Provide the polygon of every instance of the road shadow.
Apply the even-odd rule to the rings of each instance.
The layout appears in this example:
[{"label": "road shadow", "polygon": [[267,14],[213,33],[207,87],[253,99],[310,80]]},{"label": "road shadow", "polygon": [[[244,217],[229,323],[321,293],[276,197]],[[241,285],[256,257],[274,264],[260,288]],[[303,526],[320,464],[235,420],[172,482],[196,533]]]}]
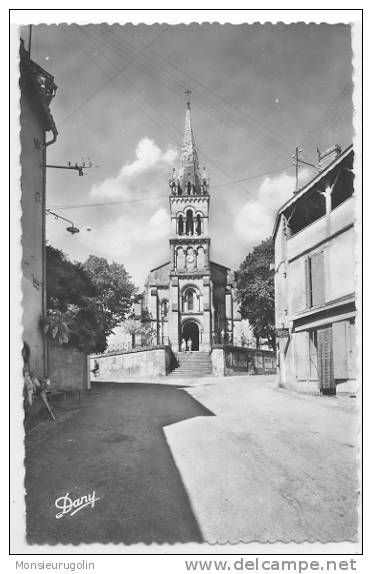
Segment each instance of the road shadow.
[{"label": "road shadow", "polygon": [[[32,544],[126,543],[163,543],[202,542],[202,536],[181,478],[165,438],[163,427],[194,417],[214,415],[179,386],[137,383],[94,383],[91,395],[82,400],[80,411],[72,417],[55,425],[51,423],[44,434],[32,433],[26,442],[25,476],[27,541]],[[67,513],[57,520],[55,501],[67,493],[73,501],[94,491],[98,500],[93,507],[87,506],[72,516]]]}]

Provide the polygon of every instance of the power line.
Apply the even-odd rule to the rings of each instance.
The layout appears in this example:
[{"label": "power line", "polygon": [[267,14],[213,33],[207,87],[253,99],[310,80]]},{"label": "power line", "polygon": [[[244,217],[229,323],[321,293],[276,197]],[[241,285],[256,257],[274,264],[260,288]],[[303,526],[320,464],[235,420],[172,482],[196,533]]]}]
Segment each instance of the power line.
[{"label": "power line", "polygon": [[[105,88],[117,78],[121,75],[121,73],[133,63],[138,56],[143,52],[164,33],[166,29],[163,29],[140,51],[133,57],[133,59],[126,63],[124,67],[111,77],[108,78],[108,81],[103,84],[89,96],[83,100],[83,102],[72,111],[59,122],[61,125],[65,122],[84,106],[101,92]],[[63,25],[61,25],[61,30],[67,37],[67,33],[64,29]]]},{"label": "power line", "polygon": [[[223,121],[244,132],[255,143],[267,149],[272,153],[274,153],[283,159],[287,159],[288,149],[284,154],[277,149],[270,146],[263,139],[262,134],[258,134],[253,131],[251,126],[249,127],[245,126],[241,119],[233,115],[232,113],[225,110],[208,99],[196,90],[193,91],[204,101],[197,101],[197,105],[211,114],[217,117],[218,121]],[[173,91],[175,90],[179,93],[184,91],[184,85],[181,87],[171,86],[163,79],[156,74],[156,70],[157,64],[153,61],[151,69],[138,64],[138,61],[135,65],[138,69],[159,82],[167,88]],[[122,57],[123,55],[122,48],[117,47],[118,42],[114,39],[114,44],[110,44],[109,40],[105,37],[106,45],[110,47],[112,51],[116,52]],[[89,34],[80,27],[81,30],[94,42],[101,42],[101,38],[97,38],[95,32],[89,30]],[[173,81],[175,80],[168,73],[161,70],[160,73],[165,74]],[[224,117],[220,116],[224,113]]]},{"label": "power line", "polygon": [[[121,75],[131,84],[134,88],[157,113],[161,115],[166,122],[179,134],[181,133],[166,116],[156,108],[152,102],[146,97],[126,75],[122,73]],[[210,159],[204,151],[203,154],[208,160],[211,163],[231,181],[229,183],[233,182],[233,178],[220,166],[218,166],[211,158]],[[103,52],[99,44],[95,41],[91,39],[85,30],[80,30],[85,34],[86,34],[107,61],[115,68],[117,66],[111,62]],[[239,183],[234,183],[240,187],[244,193],[250,195],[250,193],[242,187]],[[159,123],[158,125],[165,131],[163,127]],[[170,136],[173,141],[174,137]],[[168,132],[165,133],[169,136]],[[156,120],[152,120],[157,123]],[[87,56],[88,55],[90,57],[88,52]]]},{"label": "power line", "polygon": [[124,200],[108,202],[93,203],[83,204],[61,205],[56,205],[50,206],[50,208],[57,209],[70,209],[92,207],[100,207],[105,206],[126,204],[131,205],[137,203],[141,203],[165,198],[163,194],[158,196],[154,196],[140,199]]},{"label": "power line", "polygon": [[333,124],[338,114],[338,107],[347,105],[346,98],[348,98],[353,87],[352,81],[348,81],[344,86],[333,100],[332,100],[313,127],[306,133],[301,142],[302,147],[306,141],[308,146],[314,143],[319,136],[329,124]]},{"label": "power line", "polygon": [[[257,124],[260,128],[269,132],[273,136],[277,139],[281,139],[286,142],[290,146],[294,145],[287,138],[274,132],[272,129],[248,114],[236,106],[229,102],[224,98],[221,95],[217,94],[207,86],[200,81],[181,69],[171,61],[165,58],[160,54],[151,48],[149,51],[153,53],[158,60],[159,58],[165,62],[167,66],[169,65],[175,69],[183,75],[195,82],[205,90],[211,94],[216,98],[226,104],[237,112],[241,117],[245,117],[251,122]],[[138,41],[128,30],[124,30],[124,32],[137,41]],[[121,42],[125,42],[127,44],[133,49],[131,45],[121,38]],[[117,37],[114,32],[112,29],[112,35]],[[148,55],[144,56],[151,61]]]},{"label": "power line", "polygon": [[[264,138],[267,136],[257,132],[257,128],[254,128],[250,125],[246,126],[246,121],[243,119],[241,114],[237,117],[235,112],[228,111],[220,105],[212,101],[193,86],[194,93],[199,97],[197,104],[201,107],[206,108],[208,112],[217,115],[218,119],[221,120],[220,114],[223,114],[227,122],[233,122],[234,126],[248,134],[253,141],[264,147],[268,147]],[[170,73],[160,68],[160,73],[164,74],[172,80],[181,84],[179,89],[184,89],[185,80],[182,78],[181,80],[169,74]],[[145,58],[150,61],[151,69],[152,73],[154,66],[160,67],[146,54]],[[281,138],[269,128],[264,128],[272,133],[277,140]],[[207,90],[216,98],[223,99],[215,94],[208,88],[203,87]],[[199,81],[186,74],[189,77],[195,82],[197,82],[203,86]],[[284,144],[277,143],[278,147],[282,146]],[[174,67],[172,63],[165,60],[168,63]],[[159,54],[158,57],[164,59]],[[254,138],[252,132],[256,134]],[[199,100],[203,101],[202,105]],[[255,121],[258,125],[259,121]],[[123,41],[119,44],[122,45]],[[262,138],[259,140],[256,138]]]},{"label": "power line", "polygon": [[[73,209],[77,208],[98,207],[115,205],[126,204],[130,204],[140,203],[157,200],[166,198],[164,194],[156,196],[152,196],[140,199],[124,200],[110,202],[94,203],[83,204],[63,205],[52,205],[47,209]],[[212,186],[212,190],[217,188],[226,187],[233,184],[237,184],[245,181],[250,180],[280,172],[286,169],[284,165],[283,167],[277,169],[264,172],[249,176],[241,179],[228,182],[229,183],[220,184]]]}]

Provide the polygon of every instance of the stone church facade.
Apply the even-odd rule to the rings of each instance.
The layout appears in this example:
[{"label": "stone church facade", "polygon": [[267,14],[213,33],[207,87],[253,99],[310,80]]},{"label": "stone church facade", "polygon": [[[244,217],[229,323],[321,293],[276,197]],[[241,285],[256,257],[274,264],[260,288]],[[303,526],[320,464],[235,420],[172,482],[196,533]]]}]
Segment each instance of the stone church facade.
[{"label": "stone church facade", "polygon": [[226,267],[210,260],[211,242],[209,234],[209,212],[211,199],[208,179],[205,170],[200,171],[197,151],[192,128],[190,103],[187,102],[185,127],[178,171],[174,169],[169,184],[169,200],[171,224],[170,251],[170,261],[150,271],[146,284],[144,298],[142,303],[148,312],[147,317],[151,322],[159,343],[169,343],[175,351],[179,351],[182,339],[192,339],[192,351],[209,351],[213,343],[227,342],[241,345],[241,321],[235,296],[235,284],[233,271]]}]

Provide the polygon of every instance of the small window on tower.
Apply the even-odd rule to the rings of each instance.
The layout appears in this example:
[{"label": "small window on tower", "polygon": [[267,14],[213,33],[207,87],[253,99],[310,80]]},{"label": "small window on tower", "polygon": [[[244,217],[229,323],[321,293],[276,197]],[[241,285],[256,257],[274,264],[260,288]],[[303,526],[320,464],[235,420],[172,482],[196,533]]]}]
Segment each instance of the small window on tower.
[{"label": "small window on tower", "polygon": [[197,235],[201,235],[201,217],[199,213],[196,218],[196,233]]},{"label": "small window on tower", "polygon": [[189,235],[193,235],[194,230],[193,227],[193,212],[190,210],[188,210],[186,214],[186,233]]},{"label": "small window on tower", "polygon": [[179,215],[178,222],[178,234],[181,235],[184,233],[184,225],[183,216],[181,215]]},{"label": "small window on tower", "polygon": [[187,311],[192,311],[194,306],[193,303],[194,297],[194,293],[192,290],[188,290],[186,296]]}]

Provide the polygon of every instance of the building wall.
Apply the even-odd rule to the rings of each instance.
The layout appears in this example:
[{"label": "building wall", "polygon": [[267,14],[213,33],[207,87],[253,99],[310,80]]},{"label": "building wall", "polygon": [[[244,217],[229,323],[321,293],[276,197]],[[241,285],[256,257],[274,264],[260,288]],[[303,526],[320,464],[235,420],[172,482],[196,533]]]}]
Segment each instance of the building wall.
[{"label": "building wall", "polygon": [[278,337],[278,347],[281,384],[301,391],[326,393],[328,388],[339,391],[355,392],[355,267],[354,196],[351,196],[333,210],[327,209],[326,214],[291,237],[283,213],[280,218],[275,237],[275,272],[276,328],[288,328],[288,336]]},{"label": "building wall", "polygon": [[[227,268],[211,262],[209,272],[204,273],[170,274],[169,264],[150,272],[145,291],[145,305],[151,315],[154,328],[158,333],[160,343],[163,332],[165,337],[164,343],[170,344],[174,351],[178,351],[183,326],[186,321],[192,320],[198,324],[200,333],[199,350],[209,351],[215,336],[222,331],[231,333],[235,331],[234,342],[241,343],[240,315],[238,311],[238,303],[234,297],[234,291],[231,285]],[[185,305],[184,294],[189,287],[193,288],[198,295],[198,304],[190,312]],[[162,322],[160,308],[162,299],[169,302],[167,315]],[[168,284],[164,283],[168,273]]]},{"label": "building wall", "polygon": [[330,301],[350,294],[355,291],[355,273],[350,271],[355,269],[355,235],[354,228],[351,228],[346,231],[332,240],[328,245],[328,260],[329,270],[327,300]]},{"label": "building wall", "polygon": [[[43,313],[43,299],[44,295],[43,282],[43,245],[44,191],[43,170],[42,166],[44,157],[42,145],[44,141],[44,132],[39,119],[24,90],[21,95],[21,162],[22,172],[21,176],[22,238],[22,275],[23,313],[23,340],[27,342],[30,348],[30,368],[38,377],[45,376],[44,367],[45,352],[44,347],[44,338],[39,327],[39,320]],[[34,140],[38,140],[40,145],[36,148]]]},{"label": "building wall", "polygon": [[[124,380],[131,377],[153,377],[164,376],[168,374],[174,365],[172,364],[173,356],[169,348],[164,348],[127,352],[122,352],[112,353],[105,355],[92,355],[90,358],[90,370],[93,370],[96,360],[99,366],[99,374],[96,380],[115,381],[119,380]],[[95,380],[93,376],[91,380]]]},{"label": "building wall", "polygon": [[255,349],[230,345],[217,345],[212,348],[211,353],[211,358],[213,374],[217,376],[223,376],[237,372],[243,372],[254,375],[275,374],[277,369],[276,364],[276,353],[273,351]]},{"label": "building wall", "polygon": [[83,390],[88,388],[88,359],[87,355],[77,350],[51,344],[50,343],[48,355],[48,371],[52,390]]}]

